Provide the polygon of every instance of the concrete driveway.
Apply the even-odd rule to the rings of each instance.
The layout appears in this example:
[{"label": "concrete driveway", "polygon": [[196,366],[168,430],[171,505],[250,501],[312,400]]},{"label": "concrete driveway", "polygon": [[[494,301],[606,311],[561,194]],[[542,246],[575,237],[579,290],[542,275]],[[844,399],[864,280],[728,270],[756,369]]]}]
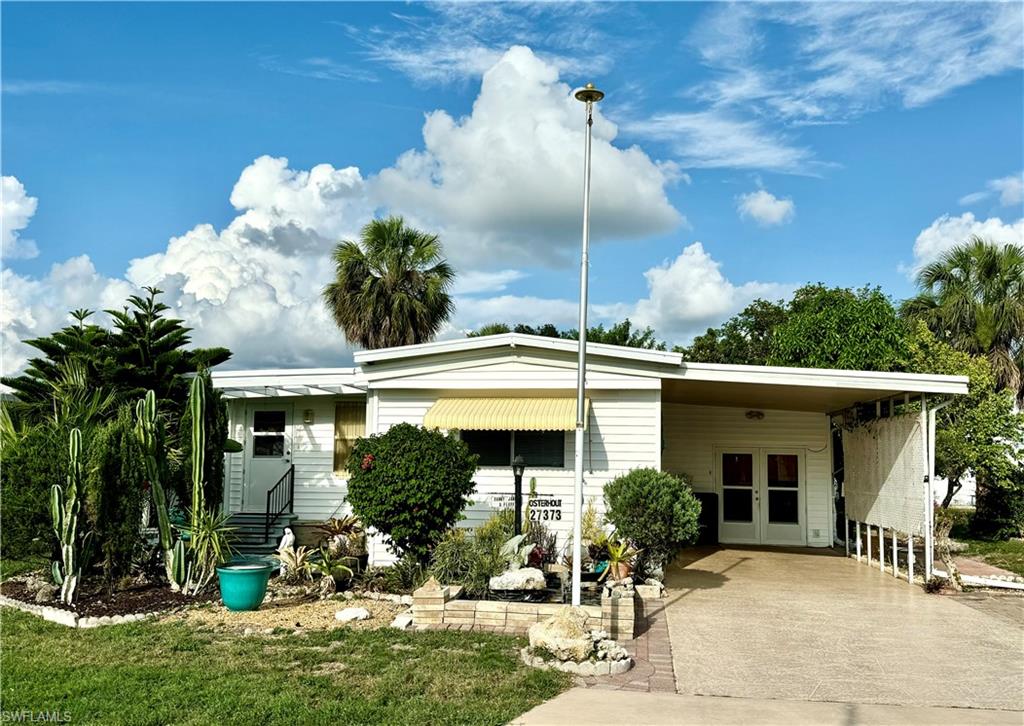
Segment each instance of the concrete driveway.
[{"label": "concrete driveway", "polygon": [[1001,598],[988,605],[984,598],[929,595],[907,583],[829,551],[732,548],[690,550],[667,571],[666,609],[678,692],[684,694],[876,704],[890,704],[1024,710],[1024,598]]}]

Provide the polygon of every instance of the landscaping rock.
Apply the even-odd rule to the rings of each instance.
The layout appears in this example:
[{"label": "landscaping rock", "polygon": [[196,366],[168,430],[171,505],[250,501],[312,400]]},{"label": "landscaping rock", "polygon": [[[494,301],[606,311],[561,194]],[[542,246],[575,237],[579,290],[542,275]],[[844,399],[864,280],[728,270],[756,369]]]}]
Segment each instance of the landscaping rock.
[{"label": "landscaping rock", "polygon": [[335,613],[335,619],[343,623],[360,620],[365,620],[371,617],[370,613],[366,608],[356,607],[351,608],[346,608]]},{"label": "landscaping rock", "polygon": [[549,619],[536,623],[528,629],[530,648],[544,648],[561,661],[581,661],[586,659],[592,654],[594,643],[590,633],[586,626],[588,617],[581,609],[565,606]]},{"label": "landscaping rock", "polygon": [[391,627],[401,630],[405,630],[412,626],[413,622],[413,615],[410,613],[401,613],[395,617],[391,624]]},{"label": "landscaping rock", "polygon": [[544,574],[540,569],[526,567],[515,570],[509,570],[497,576],[491,577],[489,581],[490,590],[542,590],[547,586]]},{"label": "landscaping rock", "polygon": [[43,583],[42,587],[36,590],[34,599],[36,603],[45,604],[55,600],[59,590],[55,585]]}]

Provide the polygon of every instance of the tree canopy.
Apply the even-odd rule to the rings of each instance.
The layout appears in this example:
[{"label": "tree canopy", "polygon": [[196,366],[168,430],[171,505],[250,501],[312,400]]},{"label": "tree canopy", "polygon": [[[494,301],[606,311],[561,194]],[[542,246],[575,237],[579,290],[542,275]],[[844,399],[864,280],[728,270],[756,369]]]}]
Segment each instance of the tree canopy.
[{"label": "tree canopy", "polygon": [[401,217],[393,216],[385,219],[374,219],[362,228],[359,241],[344,240],[334,248],[335,280],[324,288],[323,297],[328,310],[348,340],[368,349],[423,343],[432,339],[454,311],[454,302],[448,292],[456,274],[442,256],[442,246],[437,236],[407,226]]},{"label": "tree canopy", "polygon": [[[655,331],[649,326],[644,328],[634,327],[629,318],[607,327],[603,324],[587,328],[587,342],[657,350],[665,350],[665,343],[657,339]],[[513,332],[528,335],[575,340],[579,338],[579,329],[560,330],[550,322],[536,327],[524,324],[509,325],[504,323],[491,323],[467,334],[469,338]]]},{"label": "tree canopy", "polygon": [[1021,371],[1021,358],[1024,345],[1024,250],[1013,244],[1001,245],[973,236],[966,242],[951,249],[919,271],[917,281],[921,293],[903,303],[902,310],[909,317],[923,320],[938,338],[967,353],[986,356],[990,362],[999,388],[1009,388],[1019,399],[1024,391],[1024,378]]}]

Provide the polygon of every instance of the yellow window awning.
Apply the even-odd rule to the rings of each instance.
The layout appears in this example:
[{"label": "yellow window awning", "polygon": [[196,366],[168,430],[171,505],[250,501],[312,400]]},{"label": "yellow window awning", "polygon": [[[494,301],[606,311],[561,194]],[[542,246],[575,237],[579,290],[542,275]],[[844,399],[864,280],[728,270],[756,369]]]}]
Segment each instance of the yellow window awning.
[{"label": "yellow window awning", "polygon": [[[575,429],[576,417],[576,399],[567,397],[549,398],[439,398],[425,415],[423,425],[427,428],[474,430],[566,431]],[[584,425],[589,417],[590,400],[585,398]]]}]

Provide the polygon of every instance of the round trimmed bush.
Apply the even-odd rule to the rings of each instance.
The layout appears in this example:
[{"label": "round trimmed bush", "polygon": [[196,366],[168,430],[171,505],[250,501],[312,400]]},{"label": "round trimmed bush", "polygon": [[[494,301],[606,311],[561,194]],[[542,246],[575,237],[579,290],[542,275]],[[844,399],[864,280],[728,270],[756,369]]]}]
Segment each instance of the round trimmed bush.
[{"label": "round trimmed bush", "polygon": [[348,461],[348,499],[355,513],[364,524],[382,533],[396,552],[414,556],[422,563],[426,563],[435,544],[460,518],[475,487],[473,480],[478,457],[470,453],[466,444],[455,436],[403,423],[392,427],[387,432],[360,439],[355,445]]},{"label": "round trimmed bush", "polygon": [[699,530],[700,503],[685,480],[672,474],[651,468],[634,470],[613,480],[605,488],[606,518],[614,525],[619,536],[630,540],[643,551],[642,556],[653,564],[667,564],[682,548],[696,540]]}]

